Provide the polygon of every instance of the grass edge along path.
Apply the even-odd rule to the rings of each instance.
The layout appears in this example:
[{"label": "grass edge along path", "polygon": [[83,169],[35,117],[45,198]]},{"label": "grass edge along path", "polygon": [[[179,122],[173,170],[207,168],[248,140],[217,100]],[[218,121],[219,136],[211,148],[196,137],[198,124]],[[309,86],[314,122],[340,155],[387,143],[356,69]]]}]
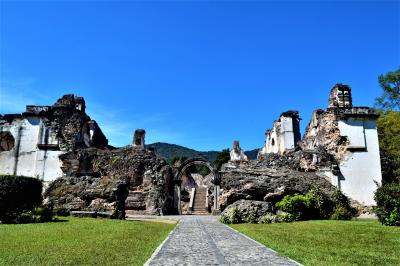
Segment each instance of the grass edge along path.
[{"label": "grass edge along path", "polygon": [[273,224],[239,224],[229,225],[233,228],[285,256],[305,265],[400,265],[400,227],[389,227],[381,225],[378,221],[372,220],[340,221],[322,220],[324,221],[309,221],[289,223]]},{"label": "grass edge along path", "polygon": [[7,225],[0,224],[0,265],[115,265],[143,265],[147,260],[173,229],[176,224],[152,222],[86,218],[62,217],[65,222],[58,222],[35,224]]}]

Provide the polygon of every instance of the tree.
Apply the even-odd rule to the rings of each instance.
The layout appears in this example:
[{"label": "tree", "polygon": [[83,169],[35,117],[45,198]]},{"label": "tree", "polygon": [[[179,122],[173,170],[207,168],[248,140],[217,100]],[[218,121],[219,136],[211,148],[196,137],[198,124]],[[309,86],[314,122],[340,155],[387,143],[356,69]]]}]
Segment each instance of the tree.
[{"label": "tree", "polygon": [[388,111],[386,112],[382,112],[380,117],[377,122],[378,133],[379,137],[379,142],[381,153],[381,159],[383,174],[384,181],[389,183],[392,182],[400,182],[400,116],[400,112],[396,111]]},{"label": "tree", "polygon": [[213,163],[217,170],[220,170],[222,165],[230,160],[230,154],[229,149],[223,149],[222,151],[218,153],[216,158],[214,162]]},{"label": "tree", "polygon": [[376,98],[376,102],[375,106],[379,109],[381,115],[377,122],[377,125],[379,137],[379,142],[381,153],[381,158],[383,181],[387,183],[396,182],[400,182],[400,111],[400,68],[394,72],[389,72],[384,75],[379,75],[378,80],[380,85],[383,90],[383,93],[381,97]]},{"label": "tree", "polygon": [[376,98],[375,106],[379,109],[386,111],[390,110],[395,111],[400,111],[400,67],[394,72],[389,72],[385,75],[381,75],[378,77],[379,83],[382,89],[383,89],[383,93],[381,97]]}]

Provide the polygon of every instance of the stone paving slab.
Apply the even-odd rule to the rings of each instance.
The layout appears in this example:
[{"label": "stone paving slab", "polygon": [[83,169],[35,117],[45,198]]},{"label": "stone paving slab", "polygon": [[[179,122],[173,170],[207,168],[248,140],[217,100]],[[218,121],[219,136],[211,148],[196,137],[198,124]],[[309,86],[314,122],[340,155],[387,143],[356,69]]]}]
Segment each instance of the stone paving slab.
[{"label": "stone paving slab", "polygon": [[178,265],[301,265],[294,261],[280,256],[274,251],[226,226],[218,221],[217,217],[213,216],[181,216],[177,226],[167,239],[146,264],[154,266],[163,265],[167,266]]}]

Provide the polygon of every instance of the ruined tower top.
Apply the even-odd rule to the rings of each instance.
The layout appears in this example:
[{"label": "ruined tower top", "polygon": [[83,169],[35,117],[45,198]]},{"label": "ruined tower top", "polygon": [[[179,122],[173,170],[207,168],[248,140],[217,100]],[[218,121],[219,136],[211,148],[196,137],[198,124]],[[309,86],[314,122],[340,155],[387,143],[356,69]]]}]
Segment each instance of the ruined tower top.
[{"label": "ruined tower top", "polygon": [[290,118],[300,119],[299,114],[299,112],[295,110],[288,110],[288,111],[281,113],[280,117],[292,117]]},{"label": "ruined tower top", "polygon": [[144,149],[145,147],[145,137],[146,131],[143,129],[136,129],[134,133],[133,141],[132,144],[134,148],[140,149]]},{"label": "ruined tower top", "polygon": [[76,96],[73,94],[65,94],[67,95],[63,95],[62,98],[58,99],[56,103],[53,105],[56,107],[74,107],[74,108],[83,112],[85,112],[85,107],[86,109],[84,97]]},{"label": "ruined tower top", "polygon": [[244,152],[241,148],[238,140],[234,140],[236,141],[233,141],[233,146],[231,150],[230,151],[230,161],[234,161],[239,162],[244,161],[248,161],[248,159]]},{"label": "ruined tower top", "polygon": [[329,108],[335,107],[344,108],[351,108],[352,106],[352,101],[351,90],[350,86],[338,83],[331,90],[328,105]]}]

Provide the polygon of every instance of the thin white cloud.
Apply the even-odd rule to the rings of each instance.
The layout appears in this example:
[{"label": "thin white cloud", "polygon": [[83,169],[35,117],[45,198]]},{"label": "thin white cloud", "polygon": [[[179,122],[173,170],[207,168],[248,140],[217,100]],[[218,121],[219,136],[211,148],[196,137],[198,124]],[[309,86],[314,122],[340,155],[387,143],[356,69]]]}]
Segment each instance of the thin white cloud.
[{"label": "thin white cloud", "polygon": [[43,105],[49,102],[49,98],[45,95],[41,94],[40,91],[35,89],[34,86],[35,80],[32,78],[22,78],[24,79],[12,80],[4,79],[0,80],[0,113],[4,114],[11,113],[21,113],[25,111],[26,105]]}]

